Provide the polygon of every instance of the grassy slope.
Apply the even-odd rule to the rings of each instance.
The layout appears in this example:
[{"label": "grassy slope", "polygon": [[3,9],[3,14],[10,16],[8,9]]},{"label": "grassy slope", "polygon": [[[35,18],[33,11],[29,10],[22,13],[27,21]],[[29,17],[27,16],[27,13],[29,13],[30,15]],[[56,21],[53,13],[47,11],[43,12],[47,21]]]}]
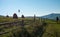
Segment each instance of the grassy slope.
[{"label": "grassy slope", "polygon": [[[60,37],[60,24],[59,24],[54,21],[47,20],[46,23],[47,21],[48,25],[44,34],[43,37]],[[59,21],[59,23],[60,23],[60,22]]]},{"label": "grassy slope", "polygon": [[16,19],[4,17],[0,17],[0,23],[6,22],[10,22],[19,21],[21,19]]},{"label": "grassy slope", "polygon": [[[44,34],[43,33],[43,37],[56,37],[56,36],[60,37],[59,33],[60,35],[60,24],[58,24],[54,21],[50,20],[46,20],[46,22],[48,25],[46,28],[46,30]],[[33,19],[32,18],[30,19],[26,18],[28,19],[25,19],[25,24],[27,25],[23,26],[28,30],[29,33],[33,33],[31,32],[37,28],[35,27],[38,27],[40,23],[41,19],[40,18],[40,22],[38,19],[36,23],[33,23],[32,21]],[[19,29],[21,29],[19,25],[19,27],[17,26],[13,26],[13,27],[5,29],[3,30],[6,31],[12,31],[16,33],[17,33],[16,36],[21,30]],[[0,22],[12,22],[17,21],[15,20],[17,19],[10,18],[5,18],[1,17],[3,18],[0,17]],[[13,33],[11,32],[8,33],[3,35],[0,35],[0,37],[8,37],[13,35]],[[17,27],[19,28],[15,31],[13,31],[14,28],[18,28]],[[17,20],[21,20],[22,19],[18,19]],[[1,29],[1,25],[0,27]],[[53,23],[54,23],[54,24],[53,25]],[[2,25],[2,27],[3,27],[3,26]]]}]

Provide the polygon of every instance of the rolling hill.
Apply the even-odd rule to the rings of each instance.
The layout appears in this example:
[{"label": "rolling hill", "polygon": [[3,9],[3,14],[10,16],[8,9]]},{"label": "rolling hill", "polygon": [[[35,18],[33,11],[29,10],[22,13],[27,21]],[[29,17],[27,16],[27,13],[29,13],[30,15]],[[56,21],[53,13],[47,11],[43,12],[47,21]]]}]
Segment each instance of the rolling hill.
[{"label": "rolling hill", "polygon": [[57,16],[58,17],[59,17],[60,20],[60,14],[54,13],[48,15],[42,16],[42,18],[53,19],[55,20]]}]

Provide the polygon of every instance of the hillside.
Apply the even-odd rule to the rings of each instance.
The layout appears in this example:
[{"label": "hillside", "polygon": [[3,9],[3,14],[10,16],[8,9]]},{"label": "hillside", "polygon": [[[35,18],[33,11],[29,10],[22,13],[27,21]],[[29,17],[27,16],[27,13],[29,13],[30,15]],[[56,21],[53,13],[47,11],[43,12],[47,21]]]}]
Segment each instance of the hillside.
[{"label": "hillside", "polygon": [[60,19],[60,14],[54,13],[47,15],[41,17],[43,18],[54,19],[55,21],[56,17],[59,17]]},{"label": "hillside", "polygon": [[[60,34],[60,22],[59,23],[56,23],[56,21],[50,20],[49,19],[48,20],[46,19],[46,21],[44,19],[41,20],[41,19],[38,18],[35,18],[36,20],[34,21],[34,19],[33,18],[24,18],[24,22],[22,23],[21,18],[18,19],[13,19],[13,18],[2,18],[0,19],[0,23],[5,23],[5,22],[14,22],[14,23],[11,23],[9,24],[9,23],[7,23],[2,25],[0,24],[0,37],[55,37],[57,35],[58,37],[60,37],[59,34]],[[18,22],[15,22],[15,21],[18,21]],[[21,25],[24,24],[24,26]],[[42,20],[44,20],[43,22]],[[20,21],[19,21],[20,20]],[[52,35],[52,36],[51,36]]]},{"label": "hillside", "polygon": [[5,17],[1,15],[0,15],[0,17]]}]

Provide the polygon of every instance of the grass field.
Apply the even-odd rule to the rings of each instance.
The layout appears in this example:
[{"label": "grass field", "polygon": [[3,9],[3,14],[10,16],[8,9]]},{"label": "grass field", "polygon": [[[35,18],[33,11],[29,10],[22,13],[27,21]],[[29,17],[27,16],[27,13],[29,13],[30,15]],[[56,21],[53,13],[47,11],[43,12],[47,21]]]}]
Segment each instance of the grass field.
[{"label": "grass field", "polygon": [[[0,37],[24,37],[25,36],[26,37],[28,34],[30,37],[40,37],[41,34],[41,31],[43,29],[46,28],[46,30],[44,32],[42,36],[42,37],[60,37],[60,24],[59,24],[60,22],[58,23],[56,21],[50,20],[49,19],[39,19],[39,18],[36,18],[35,23],[33,18],[26,18],[24,19],[24,26],[22,26],[20,24],[16,26],[16,25],[14,25],[12,24],[12,26],[11,27],[5,27],[5,25],[2,25],[0,26],[0,32],[8,32],[1,35],[0,33]],[[0,17],[0,23],[4,23],[4,22],[14,22],[14,21],[18,21],[21,20],[21,18],[18,19],[13,19],[13,18]],[[43,27],[40,26],[43,24],[44,21],[47,25]],[[23,34],[23,36],[20,35]],[[41,28],[43,28],[41,29]]]}]

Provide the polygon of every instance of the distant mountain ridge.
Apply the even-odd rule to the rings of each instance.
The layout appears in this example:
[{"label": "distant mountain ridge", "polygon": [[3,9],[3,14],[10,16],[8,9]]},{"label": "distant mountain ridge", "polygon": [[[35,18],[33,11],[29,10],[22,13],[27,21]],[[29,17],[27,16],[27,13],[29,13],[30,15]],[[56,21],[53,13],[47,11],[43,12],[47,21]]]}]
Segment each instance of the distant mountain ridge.
[{"label": "distant mountain ridge", "polygon": [[56,13],[53,13],[48,15],[42,16],[42,18],[53,19],[55,20],[57,16],[60,20],[60,14]]},{"label": "distant mountain ridge", "polygon": [[3,17],[1,14],[0,17]]},{"label": "distant mountain ridge", "polygon": [[0,15],[0,17],[5,17],[1,15]]}]

